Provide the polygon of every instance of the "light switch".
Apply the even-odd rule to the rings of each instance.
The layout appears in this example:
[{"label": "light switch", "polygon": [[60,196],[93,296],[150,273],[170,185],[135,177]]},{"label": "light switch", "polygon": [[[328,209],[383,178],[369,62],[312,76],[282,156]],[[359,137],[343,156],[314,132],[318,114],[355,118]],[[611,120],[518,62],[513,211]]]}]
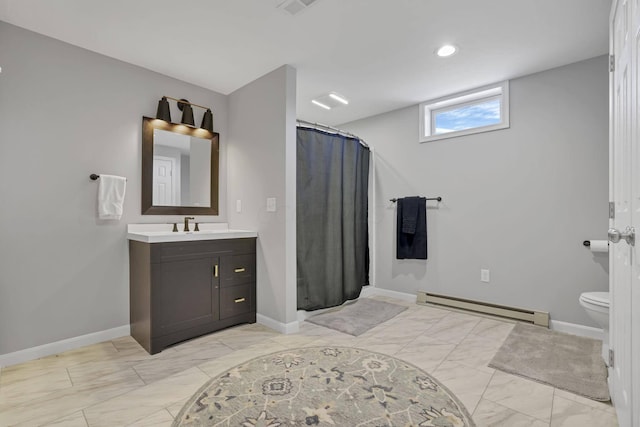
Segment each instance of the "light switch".
[{"label": "light switch", "polygon": [[486,269],[481,269],[481,281],[484,282],[489,283],[490,281],[490,270]]},{"label": "light switch", "polygon": [[237,200],[236,201],[236,212],[239,213],[242,211],[242,203],[240,199],[239,199]]},{"label": "light switch", "polygon": [[267,212],[275,212],[276,210],[276,198],[267,198],[266,203],[266,208]]}]

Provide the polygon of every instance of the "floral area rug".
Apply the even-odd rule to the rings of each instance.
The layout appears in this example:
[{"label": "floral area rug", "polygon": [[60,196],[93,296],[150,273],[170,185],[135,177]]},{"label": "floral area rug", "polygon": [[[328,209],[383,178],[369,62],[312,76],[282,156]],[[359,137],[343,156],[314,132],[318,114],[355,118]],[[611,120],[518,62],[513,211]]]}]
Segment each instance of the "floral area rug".
[{"label": "floral area rug", "polygon": [[210,380],[189,400],[175,420],[173,426],[230,426],[253,427],[320,426],[353,427],[357,426],[380,427],[384,426],[457,427],[476,426],[460,401],[439,382],[423,371],[408,363],[390,356],[360,349],[344,347],[308,347],[283,351],[256,358],[235,367]]}]

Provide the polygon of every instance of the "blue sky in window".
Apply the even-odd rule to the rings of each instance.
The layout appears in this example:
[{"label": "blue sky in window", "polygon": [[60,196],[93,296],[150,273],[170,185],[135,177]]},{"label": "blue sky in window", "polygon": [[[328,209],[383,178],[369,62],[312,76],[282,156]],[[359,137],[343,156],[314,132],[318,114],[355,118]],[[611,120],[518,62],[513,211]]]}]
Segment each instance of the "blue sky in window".
[{"label": "blue sky in window", "polygon": [[493,99],[481,103],[469,105],[451,110],[441,112],[435,114],[435,134],[439,134],[498,124],[500,123],[500,99]]}]

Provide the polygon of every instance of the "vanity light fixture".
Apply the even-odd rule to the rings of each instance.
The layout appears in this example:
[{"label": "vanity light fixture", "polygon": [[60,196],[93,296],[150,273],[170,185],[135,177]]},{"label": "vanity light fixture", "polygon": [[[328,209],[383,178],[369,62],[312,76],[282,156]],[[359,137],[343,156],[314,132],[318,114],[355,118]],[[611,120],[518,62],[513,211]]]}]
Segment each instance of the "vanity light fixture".
[{"label": "vanity light fixture", "polygon": [[442,57],[448,57],[453,55],[458,52],[458,47],[454,45],[444,45],[439,48],[436,51],[437,56]]},{"label": "vanity light fixture", "polygon": [[158,119],[171,123],[170,109],[168,99],[170,99],[177,102],[177,106],[182,113],[181,123],[195,128],[195,123],[193,109],[194,106],[206,110],[203,116],[200,128],[213,132],[213,119],[212,110],[208,107],[203,106],[192,103],[185,99],[179,99],[167,96],[163,96],[159,102],[156,117]]}]

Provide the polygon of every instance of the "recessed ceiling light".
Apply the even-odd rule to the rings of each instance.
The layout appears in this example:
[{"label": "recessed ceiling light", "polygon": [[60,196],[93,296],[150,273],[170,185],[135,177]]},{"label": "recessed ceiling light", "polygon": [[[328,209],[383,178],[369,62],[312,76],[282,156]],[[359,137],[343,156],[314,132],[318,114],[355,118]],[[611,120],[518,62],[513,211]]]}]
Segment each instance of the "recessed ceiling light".
[{"label": "recessed ceiling light", "polygon": [[311,102],[316,105],[327,110],[329,110],[332,108],[314,99]]},{"label": "recessed ceiling light", "polygon": [[440,57],[448,57],[453,55],[457,53],[458,49],[456,46],[452,45],[443,45],[443,46],[438,49],[437,48],[436,54]]},{"label": "recessed ceiling light", "polygon": [[315,97],[312,101],[315,105],[319,106],[328,110],[334,110],[332,109],[343,107],[349,104],[349,100],[342,95],[335,92],[329,92],[327,94]]},{"label": "recessed ceiling light", "polygon": [[329,97],[345,105],[349,105],[349,101],[347,99],[342,96],[335,93],[331,93],[330,92]]}]

